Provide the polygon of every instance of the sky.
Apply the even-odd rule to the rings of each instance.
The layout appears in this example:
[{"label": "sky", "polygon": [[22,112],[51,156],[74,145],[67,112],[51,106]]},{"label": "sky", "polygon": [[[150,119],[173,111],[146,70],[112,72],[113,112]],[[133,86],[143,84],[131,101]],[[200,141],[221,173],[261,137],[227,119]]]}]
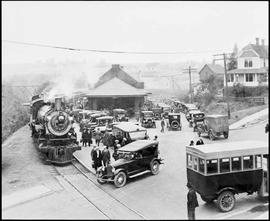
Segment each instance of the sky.
[{"label": "sky", "polygon": [[21,45],[2,42],[2,64],[27,63],[52,59],[56,61],[74,60],[78,61],[83,60],[94,63],[104,61],[111,63],[163,62],[176,62],[192,60],[199,61],[210,61],[216,53],[231,52],[235,43],[239,49],[249,43],[255,43],[255,37],[263,38],[268,46],[268,1],[205,2],[159,1],[155,2],[123,1],[119,2],[91,1],[74,2],[40,1],[2,2],[2,39],[7,40],[88,49],[127,51],[180,52],[180,54],[152,55],[117,54],[85,52],[77,52],[64,50]]}]

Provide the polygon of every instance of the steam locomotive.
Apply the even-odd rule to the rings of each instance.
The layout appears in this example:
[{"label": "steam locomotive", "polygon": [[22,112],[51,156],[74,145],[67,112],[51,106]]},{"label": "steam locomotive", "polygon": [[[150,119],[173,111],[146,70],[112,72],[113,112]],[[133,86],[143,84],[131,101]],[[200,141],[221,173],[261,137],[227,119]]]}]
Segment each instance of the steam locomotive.
[{"label": "steam locomotive", "polygon": [[54,101],[46,102],[45,103],[44,96],[40,95],[36,95],[32,97],[32,101],[30,107],[31,116],[29,125],[31,129],[33,138],[36,144],[38,149],[45,159],[45,161],[50,162],[56,164],[63,164],[71,162],[73,158],[73,153],[77,150],[81,149],[77,140],[75,131],[73,125],[73,119],[70,115],[65,109],[65,105],[63,97],[56,97]]}]

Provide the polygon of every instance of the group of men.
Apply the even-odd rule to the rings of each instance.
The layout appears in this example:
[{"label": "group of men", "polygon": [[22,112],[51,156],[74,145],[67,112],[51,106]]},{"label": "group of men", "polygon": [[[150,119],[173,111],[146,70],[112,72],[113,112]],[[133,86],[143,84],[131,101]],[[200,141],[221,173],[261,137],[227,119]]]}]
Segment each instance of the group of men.
[{"label": "group of men", "polygon": [[[204,143],[202,139],[200,138],[196,143],[196,145],[203,145]],[[193,146],[194,145],[194,141],[192,140],[191,139],[189,146]]]},{"label": "group of men", "polygon": [[94,145],[92,150],[91,153],[92,162],[92,166],[96,172],[98,168],[102,166],[103,167],[107,167],[110,162],[111,158],[110,152],[108,146],[104,146],[106,147],[101,151],[97,145]]}]

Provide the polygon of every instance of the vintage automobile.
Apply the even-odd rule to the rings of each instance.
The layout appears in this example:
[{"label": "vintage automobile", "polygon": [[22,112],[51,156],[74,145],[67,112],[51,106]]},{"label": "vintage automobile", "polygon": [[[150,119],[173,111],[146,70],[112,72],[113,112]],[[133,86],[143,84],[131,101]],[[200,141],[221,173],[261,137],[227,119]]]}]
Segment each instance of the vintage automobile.
[{"label": "vintage automobile", "polygon": [[93,128],[95,133],[98,129],[103,133],[105,133],[106,130],[110,132],[112,131],[112,126],[114,122],[114,117],[112,116],[104,116],[96,118],[96,124],[94,125],[92,125],[92,130]]},{"label": "vintage automobile", "polygon": [[124,146],[120,148],[117,152],[118,156],[118,160],[113,162],[104,168],[99,168],[97,172],[97,180],[100,184],[104,184],[106,182],[114,182],[115,186],[119,188],[124,186],[129,178],[131,178],[147,173],[151,173],[156,176],[159,172],[160,163],[162,165],[162,160],[159,156],[158,141],[146,140],[139,140]]},{"label": "vintage automobile", "polygon": [[267,167],[269,158],[268,153],[268,143],[254,140],[245,140],[247,141],[228,142],[224,142],[200,145],[200,146],[186,146],[187,179],[195,191],[201,195],[202,200],[208,203],[217,200],[218,208],[223,212],[227,212],[233,209],[235,205],[235,194],[246,192],[249,195],[255,192],[257,192],[259,196],[264,197],[269,195],[269,175]]},{"label": "vintage automobile", "polygon": [[107,115],[103,112],[99,111],[95,111],[88,115],[90,117],[86,119],[88,120],[82,120],[80,124],[80,131],[84,130],[82,129],[85,128],[91,128],[92,131],[93,129],[97,124],[97,118],[104,116],[105,116]]},{"label": "vintage automobile", "polygon": [[205,115],[202,111],[196,110],[192,111],[190,111],[190,115],[191,117],[189,122],[189,126],[192,127],[193,127],[193,131],[195,132],[197,128],[197,124],[199,124],[199,122],[203,122],[205,117]]},{"label": "vintage automobile", "polygon": [[162,108],[154,107],[156,108],[151,108],[151,112],[152,111],[154,115],[154,119],[157,120],[161,120],[162,118]]},{"label": "vintage automobile", "polygon": [[222,135],[223,135],[225,139],[227,139],[229,135],[229,131],[228,116],[224,115],[207,115],[204,120],[203,123],[204,124],[198,124],[197,127],[197,133],[199,137],[202,136],[209,136],[210,140],[214,140],[218,137]]},{"label": "vintage automobile", "polygon": [[168,130],[181,130],[182,128],[181,120],[181,116],[180,113],[169,113],[168,116],[168,122],[169,122],[167,126],[168,128]]},{"label": "vintage automobile", "polygon": [[128,121],[129,119],[127,116],[127,111],[123,109],[113,109],[113,114],[115,121],[120,121],[118,122],[124,121]]},{"label": "vintage automobile", "polygon": [[191,118],[192,113],[199,111],[196,107],[192,107],[188,108],[185,114],[186,118],[188,122],[192,119]]},{"label": "vintage automobile", "polygon": [[149,139],[148,138],[150,137],[147,135],[147,131],[146,128],[142,127],[131,122],[121,122],[117,124],[114,124],[112,130],[112,134],[115,138],[115,139],[119,140],[119,143],[121,143],[124,137],[125,139],[126,137],[127,143],[130,143],[137,140]]},{"label": "vintage automobile", "polygon": [[166,118],[167,120],[168,116],[168,115],[171,111],[171,107],[168,105],[164,103],[158,103],[158,108],[159,106],[162,110],[162,117]]},{"label": "vintage automobile", "polygon": [[190,110],[194,110],[198,109],[196,105],[195,104],[191,104],[187,103],[189,104],[184,104],[183,109],[183,111],[186,115]]},{"label": "vintage automobile", "polygon": [[156,128],[156,123],[154,117],[154,115],[152,111],[141,111],[141,118],[140,116],[141,122],[141,126],[143,127],[150,128],[154,128],[152,127]]}]

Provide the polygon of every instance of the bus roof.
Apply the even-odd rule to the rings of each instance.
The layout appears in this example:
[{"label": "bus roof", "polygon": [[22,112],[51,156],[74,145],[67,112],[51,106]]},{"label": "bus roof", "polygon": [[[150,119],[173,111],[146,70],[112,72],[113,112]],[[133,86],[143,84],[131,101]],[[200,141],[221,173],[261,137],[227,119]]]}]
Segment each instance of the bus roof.
[{"label": "bus roof", "polygon": [[260,141],[252,140],[248,140],[246,141],[224,142],[207,144],[201,145],[190,146],[186,146],[186,152],[189,153],[196,155],[205,159],[209,159],[220,158],[238,156],[246,155],[261,154],[268,154],[268,143]]}]

